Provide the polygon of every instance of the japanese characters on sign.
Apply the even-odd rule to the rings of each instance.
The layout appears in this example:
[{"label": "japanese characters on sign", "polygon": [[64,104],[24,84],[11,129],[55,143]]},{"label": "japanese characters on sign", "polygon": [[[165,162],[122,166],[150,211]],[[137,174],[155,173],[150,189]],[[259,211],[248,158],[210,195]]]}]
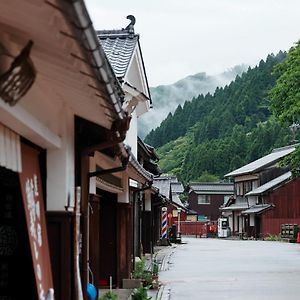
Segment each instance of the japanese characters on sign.
[{"label": "japanese characters on sign", "polygon": [[48,243],[46,225],[44,206],[39,165],[38,151],[24,144],[21,145],[22,159],[22,173],[20,173],[20,180],[27,226],[35,276],[36,284],[38,295],[38,299],[43,300],[53,299],[53,287],[51,269],[49,250]]}]

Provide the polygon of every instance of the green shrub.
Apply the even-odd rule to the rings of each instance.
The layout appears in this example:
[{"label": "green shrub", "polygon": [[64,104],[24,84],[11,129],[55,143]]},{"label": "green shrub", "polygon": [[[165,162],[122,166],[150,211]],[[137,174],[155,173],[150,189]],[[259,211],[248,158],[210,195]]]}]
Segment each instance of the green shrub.
[{"label": "green shrub", "polygon": [[268,234],[268,236],[264,239],[267,241],[280,241],[282,240],[280,235],[275,235],[277,234],[271,235],[273,234]]},{"label": "green shrub", "polygon": [[140,260],[135,262],[135,266],[132,276],[135,279],[143,279],[143,275],[145,270],[145,259],[143,258]]},{"label": "green shrub", "polygon": [[99,298],[99,300],[117,300],[117,295],[114,293],[110,291],[108,291],[108,292],[104,294],[104,295]]},{"label": "green shrub", "polygon": [[139,288],[135,289],[132,295],[131,294],[131,299],[134,300],[151,300],[152,298],[153,297],[148,297],[148,294],[147,293],[149,289],[149,287],[144,287],[142,284]]},{"label": "green shrub", "polygon": [[152,265],[152,274],[156,276],[157,276],[159,271],[159,267],[158,263],[154,260],[153,264]]}]

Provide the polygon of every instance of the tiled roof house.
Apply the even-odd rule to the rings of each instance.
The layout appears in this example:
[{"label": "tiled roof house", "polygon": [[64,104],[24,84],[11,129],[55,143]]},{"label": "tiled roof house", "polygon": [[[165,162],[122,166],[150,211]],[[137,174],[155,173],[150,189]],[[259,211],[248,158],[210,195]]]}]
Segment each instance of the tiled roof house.
[{"label": "tiled roof house", "polygon": [[190,183],[188,189],[188,196],[189,208],[197,212],[198,214],[198,220],[206,220],[215,221],[219,218],[221,214],[218,208],[225,203],[234,193],[234,188],[233,184],[229,183],[215,183],[211,182],[207,183],[201,182],[196,182],[194,183]]},{"label": "tiled roof house", "polygon": [[288,168],[281,167],[278,163],[285,157],[291,153],[296,149],[296,145],[292,145],[275,149],[271,153],[260,158],[225,175],[225,177],[232,177],[234,181],[234,198],[229,202],[220,208],[224,215],[229,217],[229,224],[233,233],[246,234],[249,236],[259,237],[261,232],[261,222],[263,214],[274,207],[273,203],[266,201],[265,195],[269,194],[291,180],[291,172],[289,172]]}]

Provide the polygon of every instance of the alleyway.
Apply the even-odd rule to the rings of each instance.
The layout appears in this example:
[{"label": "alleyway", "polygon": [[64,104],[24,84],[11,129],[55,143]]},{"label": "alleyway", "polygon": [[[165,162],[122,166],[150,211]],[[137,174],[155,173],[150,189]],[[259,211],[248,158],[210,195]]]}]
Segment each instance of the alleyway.
[{"label": "alleyway", "polygon": [[185,238],[182,240],[188,244],[179,245],[169,261],[169,265],[166,269],[160,273],[160,279],[164,285],[164,290],[162,299],[181,300],[186,299],[232,299],[254,299],[256,300],[267,299],[295,300],[300,298],[300,244],[295,244],[260,241],[237,241],[214,239],[207,239]]}]

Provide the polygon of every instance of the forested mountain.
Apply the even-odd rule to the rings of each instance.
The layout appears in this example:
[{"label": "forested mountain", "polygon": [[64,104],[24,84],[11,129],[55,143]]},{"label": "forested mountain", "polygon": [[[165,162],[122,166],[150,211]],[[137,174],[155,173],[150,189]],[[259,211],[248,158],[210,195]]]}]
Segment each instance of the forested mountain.
[{"label": "forested mountain", "polygon": [[277,55],[269,55],[265,61],[261,61],[257,67],[250,68],[233,82],[223,88],[217,88],[214,94],[201,95],[186,102],[183,106],[179,105],[174,114],[169,114],[159,127],[151,132],[146,138],[145,142],[159,148],[158,151],[161,157],[161,167],[164,172],[175,173],[184,181],[195,180],[202,175],[207,173],[217,175],[220,179],[226,173],[260,157],[271,151],[275,147],[286,145],[290,138],[288,127],[282,127],[274,118],[270,117],[268,96],[269,90],[273,87],[278,76],[273,73],[273,68],[286,57],[286,53],[281,52]]},{"label": "forested mountain", "polygon": [[151,95],[153,103],[153,108],[148,113],[141,116],[138,121],[139,123],[139,135],[142,139],[151,131],[149,130],[156,128],[167,116],[169,112],[173,113],[179,104],[183,105],[186,100],[191,100],[192,98],[201,94],[213,93],[217,87],[222,87],[234,80],[240,74],[247,69],[247,65],[239,65],[220,74],[212,76],[208,75],[204,72],[189,76],[178,81],[170,85],[162,85],[150,88]]}]

